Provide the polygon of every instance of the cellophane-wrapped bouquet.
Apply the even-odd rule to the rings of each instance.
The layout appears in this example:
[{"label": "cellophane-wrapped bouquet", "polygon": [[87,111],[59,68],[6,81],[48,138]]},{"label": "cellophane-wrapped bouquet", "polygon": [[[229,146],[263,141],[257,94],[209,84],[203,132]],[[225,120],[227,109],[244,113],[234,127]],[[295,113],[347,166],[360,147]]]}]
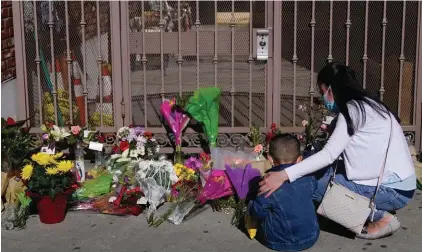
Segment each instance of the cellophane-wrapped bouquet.
[{"label": "cellophane-wrapped bouquet", "polygon": [[177,176],[174,168],[172,163],[162,158],[158,160],[140,160],[138,163],[137,170],[135,176],[136,180],[139,184],[142,191],[144,195],[137,203],[144,205],[148,205],[147,216],[148,223],[155,226],[156,220],[154,216],[157,210],[158,206],[165,202],[165,201],[171,192],[172,185],[176,183],[179,180]]}]

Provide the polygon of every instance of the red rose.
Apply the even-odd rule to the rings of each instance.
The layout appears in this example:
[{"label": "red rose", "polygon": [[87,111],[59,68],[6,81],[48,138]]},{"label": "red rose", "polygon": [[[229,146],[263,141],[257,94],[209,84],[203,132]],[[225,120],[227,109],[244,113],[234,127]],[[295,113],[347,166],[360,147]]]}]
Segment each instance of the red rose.
[{"label": "red rose", "polygon": [[118,146],[114,146],[112,150],[113,153],[116,154],[119,152],[119,147]]},{"label": "red rose", "polygon": [[270,128],[272,131],[276,131],[277,127],[278,126],[274,123],[272,123]]},{"label": "red rose", "polygon": [[153,136],[154,135],[150,132],[144,132],[144,137],[149,138],[147,139],[151,139]]},{"label": "red rose", "polygon": [[125,150],[129,149],[130,145],[128,141],[122,141],[121,140],[120,145],[119,147],[121,152],[125,151]]},{"label": "red rose", "polygon": [[97,138],[97,139],[100,143],[104,143],[105,141],[105,136],[101,135],[100,134]]},{"label": "red rose", "polygon": [[210,155],[209,155],[204,152],[203,151],[200,155],[200,159],[205,163],[207,163],[210,159]]},{"label": "red rose", "polygon": [[7,122],[6,122],[8,126],[12,126],[12,125],[16,124],[15,120],[9,117],[7,118]]}]

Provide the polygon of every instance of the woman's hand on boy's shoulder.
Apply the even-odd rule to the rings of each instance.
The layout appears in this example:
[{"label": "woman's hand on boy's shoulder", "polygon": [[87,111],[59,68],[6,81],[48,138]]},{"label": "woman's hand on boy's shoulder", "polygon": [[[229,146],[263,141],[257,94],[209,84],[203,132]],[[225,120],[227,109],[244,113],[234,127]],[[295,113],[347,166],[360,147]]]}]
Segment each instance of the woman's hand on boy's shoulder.
[{"label": "woman's hand on boy's shoulder", "polygon": [[289,179],[287,173],[283,170],[284,171],[274,172],[268,172],[265,176],[263,180],[259,183],[260,188],[259,191],[259,195],[265,194],[266,193],[265,197],[267,198],[279,188],[281,187],[281,185]]}]

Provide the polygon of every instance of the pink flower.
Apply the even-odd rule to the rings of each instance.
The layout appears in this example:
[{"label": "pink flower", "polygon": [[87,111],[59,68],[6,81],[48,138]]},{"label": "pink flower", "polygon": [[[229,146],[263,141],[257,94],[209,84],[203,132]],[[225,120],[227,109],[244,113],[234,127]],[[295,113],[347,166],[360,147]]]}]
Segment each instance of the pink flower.
[{"label": "pink flower", "polygon": [[303,139],[304,139],[302,135],[299,135],[298,138],[301,142]]},{"label": "pink flower", "polygon": [[260,144],[256,146],[255,145],[254,152],[259,153],[261,153],[263,149],[263,148],[262,144]]},{"label": "pink flower", "polygon": [[303,120],[302,122],[302,126],[305,127],[307,126],[309,122],[307,120]]},{"label": "pink flower", "polygon": [[323,131],[327,130],[328,126],[327,128],[327,125],[323,124],[320,126],[321,130],[325,130]]},{"label": "pink flower", "polygon": [[81,129],[80,126],[71,126],[71,131],[73,135],[78,135],[79,134]]}]

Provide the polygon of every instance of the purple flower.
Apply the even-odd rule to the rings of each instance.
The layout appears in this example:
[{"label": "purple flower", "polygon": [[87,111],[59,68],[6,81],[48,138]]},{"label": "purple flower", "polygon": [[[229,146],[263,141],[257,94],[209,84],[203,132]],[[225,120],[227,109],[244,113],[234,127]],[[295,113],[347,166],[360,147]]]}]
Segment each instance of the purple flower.
[{"label": "purple flower", "polygon": [[42,135],[42,139],[44,140],[48,140],[49,136],[46,132],[45,134]]},{"label": "purple flower", "polygon": [[129,133],[127,137],[127,140],[129,143],[136,138],[135,131],[132,127],[129,131]]},{"label": "purple flower", "polygon": [[201,168],[202,166],[202,162],[200,161],[195,157],[191,157],[185,161],[185,166],[194,170],[197,170]]},{"label": "purple flower", "polygon": [[134,128],[134,133],[137,137],[138,136],[144,133],[144,129],[142,127],[138,126]]}]

